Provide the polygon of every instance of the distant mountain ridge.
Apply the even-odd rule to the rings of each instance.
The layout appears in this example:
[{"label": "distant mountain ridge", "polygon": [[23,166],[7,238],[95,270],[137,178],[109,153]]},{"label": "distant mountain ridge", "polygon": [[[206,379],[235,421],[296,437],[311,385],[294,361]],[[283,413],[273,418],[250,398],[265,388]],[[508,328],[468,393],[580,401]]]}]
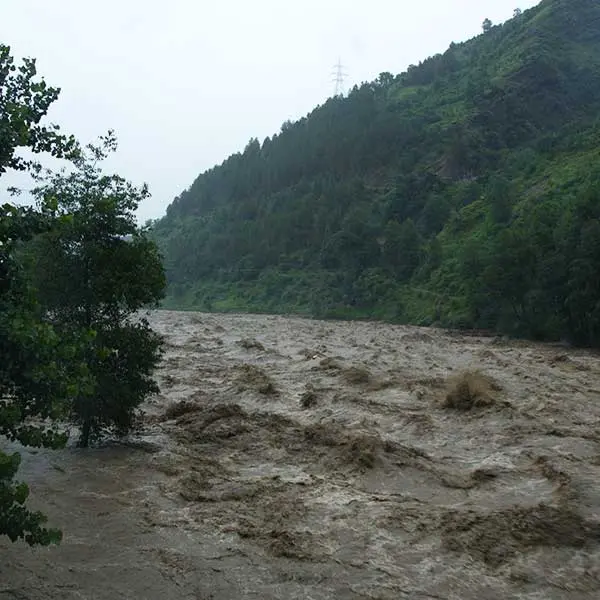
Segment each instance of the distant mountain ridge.
[{"label": "distant mountain ridge", "polygon": [[347,97],[333,97],[296,123],[284,123],[281,132],[261,143],[253,138],[243,151],[203,174],[168,207],[166,216],[154,225],[154,234],[165,256],[170,289],[167,305],[215,310],[239,310],[299,313],[322,317],[379,318],[412,323],[494,329],[511,334],[547,339],[566,338],[581,344],[600,344],[600,3],[595,0],[544,0],[537,6],[467,42],[456,45],[397,76],[384,72],[374,81],[352,89]]}]

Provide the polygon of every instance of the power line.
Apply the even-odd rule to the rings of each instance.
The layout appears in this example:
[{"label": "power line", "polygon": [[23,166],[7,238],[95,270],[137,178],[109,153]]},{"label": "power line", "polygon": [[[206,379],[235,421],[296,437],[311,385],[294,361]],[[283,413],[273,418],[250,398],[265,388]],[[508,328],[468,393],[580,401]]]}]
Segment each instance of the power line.
[{"label": "power line", "polygon": [[335,86],[334,92],[334,96],[343,95],[345,92],[344,85],[344,81],[348,74],[344,72],[344,67],[339,58],[337,64],[333,68],[332,77],[333,77],[332,81]]}]

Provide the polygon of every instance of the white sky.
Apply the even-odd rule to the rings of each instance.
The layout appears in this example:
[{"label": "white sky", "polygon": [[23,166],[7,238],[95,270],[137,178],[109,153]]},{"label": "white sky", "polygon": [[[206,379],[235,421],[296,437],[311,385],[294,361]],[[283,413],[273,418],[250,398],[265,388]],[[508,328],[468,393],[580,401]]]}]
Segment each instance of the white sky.
[{"label": "white sky", "polygon": [[[348,74],[345,87],[374,79],[381,71],[399,73],[429,56],[445,50],[452,41],[459,42],[478,34],[485,17],[496,23],[510,18],[516,6],[524,10],[539,3],[535,0],[307,0],[291,2],[269,0],[0,0],[0,41],[11,46],[14,57],[36,57],[39,71],[49,84],[63,88],[61,95],[50,111],[50,119],[85,143],[114,128],[121,146],[107,167],[137,183],[147,182],[153,195],[139,210],[140,220],[161,217],[174,197],[189,186],[198,175],[244,147],[251,137],[264,138],[278,131],[283,120],[300,118],[333,93],[332,70],[339,56]],[[22,182],[17,176],[6,175],[0,189]]]}]

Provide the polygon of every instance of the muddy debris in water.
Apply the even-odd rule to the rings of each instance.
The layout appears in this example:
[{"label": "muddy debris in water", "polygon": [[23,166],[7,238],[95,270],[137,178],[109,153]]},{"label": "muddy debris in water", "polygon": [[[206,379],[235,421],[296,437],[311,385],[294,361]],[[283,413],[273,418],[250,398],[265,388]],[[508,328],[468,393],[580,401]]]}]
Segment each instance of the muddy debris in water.
[{"label": "muddy debris in water", "polygon": [[339,359],[334,357],[326,357],[321,360],[318,365],[313,367],[313,370],[318,370],[327,372],[335,374],[343,369],[343,366]]},{"label": "muddy debris in water", "polygon": [[182,484],[180,494],[182,498],[189,501],[198,503],[223,502],[245,502],[253,500],[263,491],[260,485],[256,484],[246,484],[242,485],[229,482],[225,482],[221,484],[214,484],[209,481],[202,478],[195,474],[192,474],[185,478]]},{"label": "muddy debris in water", "polygon": [[[224,465],[217,460],[199,454],[194,456],[194,461],[186,473],[179,481],[179,493],[182,498],[186,500],[195,502],[206,501],[214,501],[209,498],[216,498],[218,494],[212,490],[216,487],[227,483],[226,479],[229,474]],[[235,495],[235,491],[230,489],[229,493]],[[222,495],[227,493],[224,489]]]},{"label": "muddy debris in water", "polygon": [[422,331],[417,330],[402,336],[402,342],[414,342],[427,344],[431,344],[438,343],[430,334]]},{"label": "muddy debris in water", "polygon": [[265,351],[265,347],[262,343],[257,340],[253,338],[244,338],[235,343],[239,344],[238,345],[247,350],[255,350],[263,352]]},{"label": "muddy debris in water", "polygon": [[371,469],[375,467],[378,461],[380,449],[382,445],[381,440],[370,436],[357,436],[346,444],[344,448],[347,455],[348,462],[362,468]]},{"label": "muddy debris in water", "polygon": [[524,553],[537,547],[566,547],[581,548],[588,546],[596,548],[600,547],[600,523],[586,520],[575,511],[566,507],[556,507],[544,504],[540,504],[532,507],[518,507],[487,513],[472,511],[450,511],[442,520],[442,541],[447,550],[464,553],[493,567],[498,567],[508,561],[518,553]]},{"label": "muddy debris in water", "polygon": [[278,393],[274,382],[266,372],[258,366],[250,364],[244,364],[239,367],[238,383],[238,387],[241,391],[248,390],[254,390],[263,395],[277,395]]},{"label": "muddy debris in water", "polygon": [[353,366],[343,370],[342,375],[344,379],[348,384],[355,385],[362,384],[366,384],[370,382],[372,378],[371,374],[367,368],[363,366]]},{"label": "muddy debris in water", "polygon": [[163,375],[162,380],[163,385],[167,387],[172,387],[177,384],[177,380],[174,376],[169,373]]},{"label": "muddy debris in water", "polygon": [[448,380],[445,378],[437,376],[420,377],[416,378],[408,376],[400,380],[406,388],[410,391],[420,388],[432,389],[433,390],[446,388],[448,384]]},{"label": "muddy debris in water", "polygon": [[273,556],[301,561],[317,561],[321,559],[326,555],[323,548],[316,539],[317,536],[312,531],[296,531],[283,528],[277,528],[268,532],[268,549]]},{"label": "muddy debris in water", "polygon": [[251,514],[247,512],[237,515],[233,524],[226,527],[224,531],[233,531],[243,539],[249,541],[262,547],[272,557],[291,559],[299,561],[311,561],[322,560],[328,556],[327,548],[323,543],[322,534],[310,530],[303,524],[308,515],[307,509],[301,498],[305,490],[296,490],[294,486],[275,486],[261,496],[261,509]]},{"label": "muddy debris in water", "polygon": [[152,463],[155,469],[166,476],[171,477],[179,476],[184,468],[178,459],[174,455],[170,454],[160,453],[154,457]]},{"label": "muddy debris in water", "polygon": [[333,404],[353,404],[363,406],[367,405],[364,398],[360,395],[355,392],[339,391],[341,392],[335,392],[331,400]]},{"label": "muddy debris in water", "polygon": [[570,362],[570,359],[568,355],[563,353],[558,353],[560,354],[556,354],[550,358],[549,363],[552,365],[554,365],[562,363],[566,363]]},{"label": "muddy debris in water", "polygon": [[399,382],[393,378],[377,378],[371,377],[365,389],[369,392],[378,392],[399,386]]},{"label": "muddy debris in water", "polygon": [[311,385],[307,384],[305,391],[301,394],[300,399],[300,406],[305,409],[313,408],[317,406],[319,401],[319,395],[316,389]]},{"label": "muddy debris in water", "polygon": [[186,414],[199,411],[202,408],[200,404],[192,400],[184,399],[186,400],[175,401],[171,402],[167,407],[164,413],[165,418],[169,420],[178,418]]},{"label": "muddy debris in water", "polygon": [[540,456],[535,460],[535,465],[540,471],[542,475],[550,481],[556,484],[554,493],[558,502],[567,503],[576,501],[575,492],[572,486],[572,477],[565,471],[556,466],[547,456]]},{"label": "muddy debris in water", "polygon": [[309,445],[334,449],[332,466],[345,466],[361,469],[370,469],[375,467],[384,448],[384,443],[378,435],[349,433],[338,427],[330,425],[314,424],[305,428],[304,435],[306,440]]},{"label": "muddy debris in water", "polygon": [[496,393],[503,389],[492,378],[480,371],[465,371],[448,379],[448,388],[445,397],[442,401],[441,406],[445,408],[467,411],[477,408],[492,406],[496,401]]},{"label": "muddy debris in water", "polygon": [[590,366],[581,362],[570,357],[566,354],[556,354],[550,358],[549,363],[552,367],[567,369],[582,372],[587,372],[591,370]]},{"label": "muddy debris in water", "polygon": [[415,433],[420,434],[430,433],[435,427],[433,418],[430,413],[416,412],[406,412],[402,414],[402,419],[406,424],[414,427]]},{"label": "muddy debris in water", "polygon": [[324,346],[316,349],[304,348],[298,351],[297,354],[304,357],[307,361],[311,360],[315,360],[319,358],[323,358],[325,349]]},{"label": "muddy debris in water", "polygon": [[217,440],[229,438],[247,431],[247,414],[238,404],[218,404],[196,412],[184,415],[178,422],[178,426],[174,433],[177,438],[188,443],[205,443]]}]

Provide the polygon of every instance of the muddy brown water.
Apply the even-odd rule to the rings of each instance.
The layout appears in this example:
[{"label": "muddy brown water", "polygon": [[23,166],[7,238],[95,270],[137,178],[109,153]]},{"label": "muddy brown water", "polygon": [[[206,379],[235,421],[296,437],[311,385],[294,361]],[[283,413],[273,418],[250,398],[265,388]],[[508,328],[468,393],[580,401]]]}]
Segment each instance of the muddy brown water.
[{"label": "muddy brown water", "polygon": [[[167,336],[167,350],[160,373],[161,395],[148,401],[142,434],[125,442],[91,450],[25,451],[22,475],[30,484],[32,505],[43,510],[65,532],[62,546],[42,549],[0,542],[0,599],[304,599],[393,600],[596,599],[600,597],[600,362],[596,354],[557,347],[375,323],[321,322],[285,317],[157,312],[150,315],[155,328]],[[468,411],[442,407],[449,382],[465,369],[479,370],[494,383],[491,400]]]}]

